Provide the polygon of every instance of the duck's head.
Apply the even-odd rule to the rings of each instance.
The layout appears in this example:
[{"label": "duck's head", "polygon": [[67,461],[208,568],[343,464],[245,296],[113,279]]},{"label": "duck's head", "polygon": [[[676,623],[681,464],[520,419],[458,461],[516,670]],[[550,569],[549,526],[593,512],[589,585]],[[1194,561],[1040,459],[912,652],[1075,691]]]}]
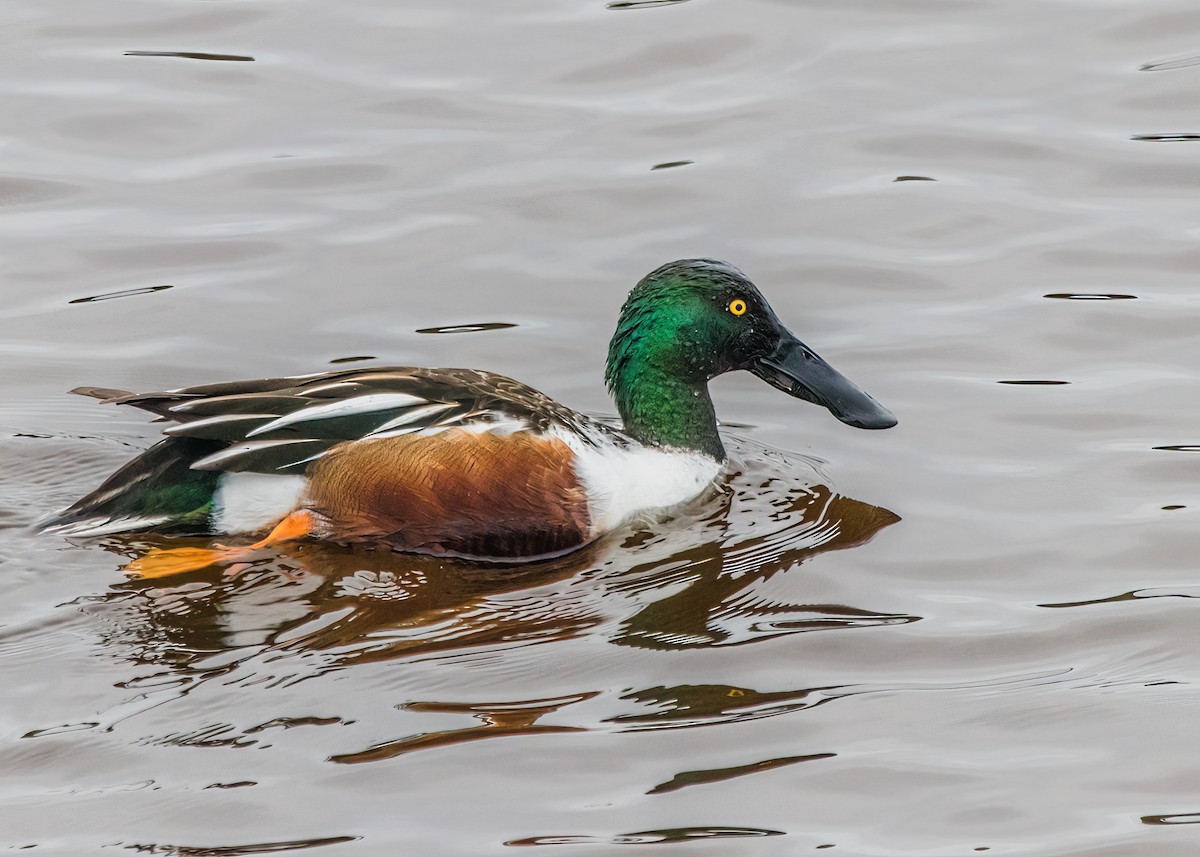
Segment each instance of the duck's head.
[{"label": "duck's head", "polygon": [[668,424],[697,419],[695,412],[673,420],[671,412],[690,411],[677,393],[680,387],[712,409],[705,389],[708,380],[727,371],[747,370],[789,395],[824,406],[840,421],[860,429],[886,429],[898,423],[893,414],[822,359],[784,326],[753,283],[739,270],[724,262],[691,258],[666,264],[647,275],[634,287],[625,303],[609,348],[606,379],[631,434],[661,443],[702,448],[704,443],[680,441],[670,435],[679,433]]}]

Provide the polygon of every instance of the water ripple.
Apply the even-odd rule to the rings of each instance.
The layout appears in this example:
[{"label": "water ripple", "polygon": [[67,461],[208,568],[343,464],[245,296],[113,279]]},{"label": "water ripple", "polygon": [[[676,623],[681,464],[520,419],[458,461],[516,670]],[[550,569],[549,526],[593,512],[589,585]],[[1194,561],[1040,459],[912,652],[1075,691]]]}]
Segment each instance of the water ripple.
[{"label": "water ripple", "polygon": [[507,841],[505,845],[514,846],[566,845],[585,844],[635,845],[658,844],[669,844],[691,841],[719,839],[776,836],[786,835],[784,831],[755,828],[703,826],[644,831],[613,836],[575,835],[539,836]]},{"label": "water ripple", "polygon": [[1200,65],[1200,55],[1192,55],[1173,59],[1146,63],[1140,66],[1139,71],[1158,71],[1171,70]]},{"label": "water ripple", "polygon": [[681,772],[671,779],[650,789],[647,793],[651,795],[671,792],[692,786],[718,782],[804,762],[822,760],[836,757],[837,753],[818,753],[814,754],[775,758],[744,765],[715,769]]},{"label": "water ripple", "polygon": [[251,855],[272,854],[311,849],[334,845],[344,844],[360,840],[361,836],[334,836],[319,838],[225,846],[198,846],[120,843],[127,850],[134,851],[141,854],[164,855],[171,857],[250,857]]},{"label": "water ripple", "polygon": [[227,54],[196,52],[131,50],[124,53],[125,56],[149,57],[168,57],[212,61],[253,62],[255,58],[251,56]]}]

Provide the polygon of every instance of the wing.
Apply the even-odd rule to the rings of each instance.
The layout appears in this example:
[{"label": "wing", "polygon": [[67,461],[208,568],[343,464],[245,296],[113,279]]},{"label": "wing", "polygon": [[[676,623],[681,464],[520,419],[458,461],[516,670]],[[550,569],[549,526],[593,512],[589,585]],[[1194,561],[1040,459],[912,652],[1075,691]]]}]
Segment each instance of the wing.
[{"label": "wing", "polygon": [[100,398],[107,403],[132,405],[172,423],[163,433],[170,437],[219,442],[220,448],[191,462],[190,469],[278,474],[304,473],[309,465],[341,442],[439,431],[456,426],[542,432],[557,425],[590,442],[622,443],[622,436],[605,425],[561,405],[539,391],[504,376],[468,369],[434,369],[411,367],[377,367],[309,375],[205,385],[137,395],[88,387],[72,391]]}]

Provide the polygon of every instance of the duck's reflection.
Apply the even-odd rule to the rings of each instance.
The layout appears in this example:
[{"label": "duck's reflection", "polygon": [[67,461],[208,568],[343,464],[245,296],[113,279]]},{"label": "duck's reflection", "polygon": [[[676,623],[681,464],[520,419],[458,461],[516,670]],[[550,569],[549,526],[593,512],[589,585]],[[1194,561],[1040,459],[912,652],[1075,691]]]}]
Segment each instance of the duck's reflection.
[{"label": "duck's reflection", "polygon": [[[125,607],[118,631],[126,644],[142,641],[147,649],[135,659],[184,665],[189,658],[256,645],[329,653],[341,666],[467,647],[567,638],[604,623],[615,627],[608,638],[615,644],[664,649],[740,644],[800,631],[892,624],[914,618],[845,605],[778,603],[747,595],[758,584],[819,554],[861,544],[899,518],[889,511],[831,493],[824,485],[790,491],[757,515],[733,507],[730,494],[720,494],[696,514],[697,521],[676,520],[656,529],[633,530],[560,559],[524,566],[485,566],[377,550],[355,550],[323,544],[298,544],[264,564],[190,576],[171,585],[130,582],[115,586],[105,603]],[[143,543],[119,545],[123,552],[146,549]]]},{"label": "duck's reflection", "polygon": [[[587,635],[618,645],[668,651],[745,644],[785,634],[903,623],[919,617],[842,604],[781,602],[762,583],[823,553],[861,545],[899,518],[887,510],[838,495],[826,487],[780,476],[774,464],[749,462],[715,495],[674,520],[631,527],[568,557],[525,566],[486,566],[389,552],[298,543],[276,558],[249,566],[202,572],[171,582],[124,582],[86,605],[104,618],[107,649],[144,666],[127,687],[147,691],[174,675],[190,684],[220,676],[223,684],[266,685],[303,681],[360,664],[486,649],[494,653]],[[749,688],[683,684],[623,692],[623,710],[601,718],[614,729],[666,728],[757,717],[820,704],[834,687],[762,692]],[[408,702],[403,709],[470,716],[462,729],[420,734],[339,757],[342,762],[373,761],[417,749],[519,732],[563,729],[538,723],[544,715],[596,696],[588,689],[563,688],[562,698],[478,703]],[[113,542],[109,547],[128,556],[154,545]]]}]

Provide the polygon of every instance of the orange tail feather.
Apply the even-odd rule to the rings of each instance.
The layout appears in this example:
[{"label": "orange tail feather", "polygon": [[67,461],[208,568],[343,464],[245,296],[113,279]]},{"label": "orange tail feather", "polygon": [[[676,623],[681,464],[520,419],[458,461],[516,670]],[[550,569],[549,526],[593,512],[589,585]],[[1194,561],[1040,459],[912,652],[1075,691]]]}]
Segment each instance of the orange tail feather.
[{"label": "orange tail feather", "polygon": [[286,516],[263,540],[247,546],[233,547],[154,549],[143,556],[128,563],[122,570],[133,578],[152,579],[171,576],[201,570],[219,564],[229,564],[248,559],[257,551],[282,542],[304,537],[312,532],[314,522],[310,513],[299,511]]}]

